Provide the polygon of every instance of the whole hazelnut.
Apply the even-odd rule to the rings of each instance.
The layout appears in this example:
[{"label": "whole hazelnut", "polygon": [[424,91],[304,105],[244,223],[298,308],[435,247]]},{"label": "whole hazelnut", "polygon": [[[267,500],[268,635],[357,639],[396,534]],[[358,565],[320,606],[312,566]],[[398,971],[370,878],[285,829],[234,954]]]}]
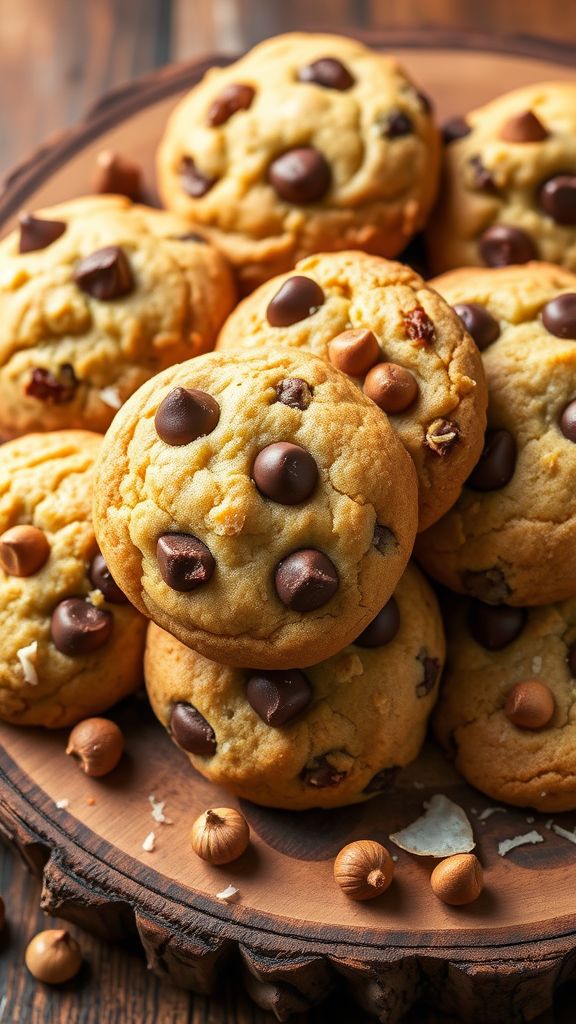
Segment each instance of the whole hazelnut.
[{"label": "whole hazelnut", "polygon": [[50,545],[43,531],[31,525],[24,524],[11,527],[0,536],[0,566],[9,575],[20,577],[27,577],[35,574],[44,566],[50,554]]},{"label": "whole hazelnut", "polygon": [[359,377],[365,374],[380,359],[380,348],[377,338],[370,329],[348,329],[331,340],[328,346],[328,354],[330,362],[338,369],[351,376]]},{"label": "whole hazelnut", "polygon": [[240,812],[232,808],[207,809],[193,824],[191,837],[193,850],[197,855],[211,864],[220,865],[228,863],[240,857],[247,848],[250,837],[250,831],[247,821]]},{"label": "whole hazelnut", "polygon": [[434,868],[430,880],[431,887],[435,895],[446,904],[454,906],[459,906],[471,903],[477,899],[483,890],[483,871],[477,857],[471,853],[450,856],[443,860]]},{"label": "whole hazelnut", "polygon": [[29,971],[36,979],[49,984],[59,984],[69,980],[77,974],[82,964],[82,954],[79,945],[66,929],[50,929],[38,933],[28,944],[25,954],[25,962]]},{"label": "whole hazelnut", "polygon": [[554,715],[555,707],[555,699],[550,689],[543,683],[535,679],[517,683],[511,690],[508,695],[505,706],[505,712],[511,723],[519,728],[528,729],[539,729],[548,725]]},{"label": "whole hazelnut", "polygon": [[348,898],[362,901],[375,898],[385,891],[391,884],[394,872],[394,864],[387,849],[375,841],[361,840],[349,844],[342,849],[337,856],[334,865],[334,879]]},{"label": "whole hazelnut", "polygon": [[81,721],[71,730],[65,754],[74,756],[79,762],[81,768],[88,776],[95,777],[103,776],[111,772],[118,764],[122,756],[124,743],[122,731],[113,721],[103,718],[96,717]]}]

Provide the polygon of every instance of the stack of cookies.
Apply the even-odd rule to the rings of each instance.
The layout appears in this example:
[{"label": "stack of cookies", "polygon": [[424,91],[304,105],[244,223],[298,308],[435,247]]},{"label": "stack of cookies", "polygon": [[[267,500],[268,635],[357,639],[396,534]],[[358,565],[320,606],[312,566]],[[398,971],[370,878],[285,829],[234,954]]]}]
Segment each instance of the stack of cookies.
[{"label": "stack of cookies", "polygon": [[[262,804],[293,809],[340,806],[384,792],[420,750],[440,686],[446,646],[437,595],[421,570],[443,586],[449,662],[436,720],[437,734],[467,779],[498,799],[555,810],[576,806],[576,759],[570,742],[576,653],[576,502],[570,485],[576,453],[576,153],[573,142],[576,87],[551,85],[519,91],[448,125],[443,156],[431,102],[392,59],[340,37],[291,35],[267,41],[234,65],[214,70],[175,108],[158,149],[158,186],[169,213],[139,205],[124,196],[95,195],[22,217],[19,230],[0,243],[0,434],[12,439],[0,449],[0,613],[6,626],[0,659],[0,716],[13,722],[58,726],[103,709],[138,686],[143,665],[153,711],[199,772],[235,793]],[[434,281],[395,259],[426,224]]]}]

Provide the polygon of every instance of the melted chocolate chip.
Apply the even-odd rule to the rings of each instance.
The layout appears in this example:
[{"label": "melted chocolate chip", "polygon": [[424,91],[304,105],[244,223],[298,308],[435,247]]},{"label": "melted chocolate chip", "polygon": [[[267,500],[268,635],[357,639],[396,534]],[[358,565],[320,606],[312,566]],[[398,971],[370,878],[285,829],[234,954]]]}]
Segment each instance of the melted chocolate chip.
[{"label": "melted chocolate chip", "polygon": [[69,656],[76,656],[92,653],[106,644],[112,632],[113,618],[110,612],[96,607],[82,598],[76,597],[63,600],[57,605],[52,614],[50,631],[52,640],[57,650]]},{"label": "melted chocolate chip", "polygon": [[306,675],[300,670],[270,670],[254,672],[248,679],[246,693],[248,701],[253,709],[266,724],[273,727],[279,727],[290,721],[308,706],[312,699],[312,688]]},{"label": "melted chocolate chip", "polygon": [[79,384],[72,366],[64,363],[59,369],[57,378],[51,371],[44,368],[37,368],[33,369],[29,380],[24,387],[24,394],[50,404],[59,405],[67,404],[73,401]]},{"label": "melted chocolate chip", "polygon": [[515,264],[523,264],[537,258],[537,252],[534,242],[524,231],[518,228],[503,224],[496,224],[486,230],[480,237],[479,244],[480,253],[487,266],[494,267],[500,267]]},{"label": "melted chocolate chip", "polygon": [[435,340],[435,328],[433,322],[421,306],[416,306],[415,308],[403,314],[403,319],[406,332],[409,338],[420,343],[424,346],[430,346]]},{"label": "melted chocolate chip", "polygon": [[316,549],[303,549],[292,553],[280,562],[275,572],[275,583],[276,591],[281,602],[293,611],[308,612],[324,606],[335,594],[339,585],[339,578],[336,568],[328,557]]},{"label": "melted chocolate chip", "polygon": [[156,431],[161,440],[172,446],[186,445],[200,437],[210,434],[218,424],[220,416],[220,407],[217,401],[209,394],[200,390],[177,387],[166,396],[159,406],[154,421]]},{"label": "melted chocolate chip", "polygon": [[317,60],[308,65],[301,68],[298,73],[298,79],[302,82],[315,84],[323,87],[340,91],[345,91],[351,88],[355,83],[354,77],[342,62],[335,58],[325,57]]},{"label": "melted chocolate chip", "polygon": [[100,194],[110,194],[123,195],[135,202],[142,201],[144,194],[141,169],[138,164],[116,153],[107,150],[98,154],[97,161],[97,172],[94,179],[93,186],[94,192]]},{"label": "melted chocolate chip", "polygon": [[372,648],[385,646],[393,640],[397,634],[400,626],[400,614],[396,600],[392,597],[358,637],[354,642],[359,647]]},{"label": "melted chocolate chip", "polygon": [[346,776],[346,772],[337,770],[328,761],[326,756],[322,755],[313,759],[301,773],[301,777],[305,784],[314,788],[332,788],[340,784]]},{"label": "melted chocolate chip", "polygon": [[527,615],[524,609],[504,605],[496,606],[489,605],[477,600],[471,603],[469,611],[468,623],[471,634],[478,644],[488,650],[495,651],[503,649],[514,641],[520,634],[525,626]]},{"label": "melted chocolate chip", "polygon": [[464,118],[460,117],[455,117],[446,122],[443,127],[442,132],[444,143],[448,145],[465,137],[471,133],[471,128]]},{"label": "melted chocolate chip", "polygon": [[571,340],[576,340],[576,292],[561,294],[546,304],[542,311],[542,320],[547,330],[556,337]]},{"label": "melted chocolate chip", "polygon": [[388,555],[392,549],[397,548],[397,542],[394,533],[390,528],[377,524],[374,529],[373,543],[375,548],[383,555]]},{"label": "melted chocolate chip", "polygon": [[436,419],[428,428],[425,436],[424,445],[437,455],[443,457],[447,455],[460,438],[460,429],[457,424],[452,421],[441,419]]},{"label": "melted chocolate chip", "polygon": [[382,135],[389,139],[393,139],[403,137],[412,134],[414,130],[413,124],[409,116],[401,111],[393,111],[388,114],[379,116],[377,123]]},{"label": "melted chocolate chip", "polygon": [[543,184],[539,193],[539,201],[542,208],[555,222],[561,225],[572,226],[576,225],[576,174],[561,174],[550,179]]},{"label": "melted chocolate chip", "polygon": [[330,188],[332,176],[330,166],[322,153],[312,147],[300,147],[285,152],[271,163],[268,170],[268,180],[275,190],[280,199],[293,204],[309,204],[321,200]]},{"label": "melted chocolate chip", "polygon": [[422,681],[416,686],[416,694],[418,698],[426,697],[435,686],[438,680],[440,671],[440,663],[438,659],[433,657],[429,657],[426,649],[422,649],[417,656],[422,665],[423,671],[423,676]]},{"label": "melted chocolate chip", "polygon": [[472,168],[473,176],[473,181],[474,187],[483,191],[494,193],[497,191],[496,183],[490,171],[485,166],[479,156],[475,156],[470,158],[469,162]]},{"label": "melted chocolate chip", "polygon": [[19,242],[19,250],[20,254],[44,249],[58,239],[66,230],[67,223],[39,218],[27,213],[20,213],[19,220],[20,237]]},{"label": "melted chocolate chip", "polygon": [[547,138],[549,133],[535,114],[532,111],[528,110],[511,118],[502,125],[499,135],[502,140],[513,143],[519,144],[539,142]]},{"label": "melted chocolate chip", "polygon": [[237,111],[249,109],[255,96],[255,89],[250,85],[238,83],[231,83],[225,87],[212,103],[208,111],[207,120],[208,124],[213,127],[219,126],[227,122]]},{"label": "melted chocolate chip", "polygon": [[477,571],[467,570],[461,574],[461,580],[464,591],[471,596],[487,603],[499,605],[506,603],[511,594],[511,590],[501,569],[497,567]]},{"label": "melted chocolate chip", "polygon": [[315,460],[309,452],[300,446],[287,442],[279,442],[268,446],[259,452],[252,467],[252,477],[259,491],[265,496],[280,504],[289,505],[298,504],[308,499],[314,491],[318,478],[318,470]]},{"label": "melted chocolate chip", "polygon": [[181,592],[189,592],[206,583],[211,579],[215,568],[215,560],[206,545],[193,535],[174,533],[168,533],[160,536],[157,542],[156,551],[160,573],[166,584],[174,590]]},{"label": "melted chocolate chip", "polygon": [[508,484],[514,474],[517,456],[516,443],[512,435],[506,430],[487,430],[485,438],[484,448],[479,460],[467,481],[468,486],[473,489],[485,492],[501,489]]},{"label": "melted chocolate chip", "polygon": [[279,402],[290,407],[298,409],[302,411],[306,410],[312,401],[312,389],[305,381],[299,378],[285,378],[276,384],[276,395]]},{"label": "melted chocolate chip", "polygon": [[73,274],[74,280],[81,290],[92,297],[101,301],[110,301],[125,296],[134,290],[134,281],[129,262],[122,248],[118,246],[109,246],[93,252],[88,256],[76,263]]},{"label": "melted chocolate chip", "polygon": [[397,766],[393,766],[383,769],[376,773],[364,789],[364,793],[379,793],[388,792],[394,788],[394,785],[401,768]]},{"label": "melted chocolate chip", "polygon": [[273,297],[267,307],[266,314],[269,325],[276,327],[287,327],[314,314],[320,306],[324,305],[325,297],[324,293],[318,284],[310,278],[300,275],[296,275],[287,279]]},{"label": "melted chocolate chip", "polygon": [[576,399],[570,402],[563,410],[560,420],[560,427],[564,437],[574,443],[576,443]]},{"label": "melted chocolate chip", "polygon": [[128,603],[128,599],[113,578],[111,573],[102,554],[98,552],[92,561],[89,571],[89,577],[92,584],[95,588],[101,591],[107,601],[111,603],[122,604]]},{"label": "melted chocolate chip", "polygon": [[208,757],[215,755],[217,745],[214,731],[208,722],[192,704],[184,702],[174,704],[170,715],[169,730],[178,745],[184,750],[197,756]]},{"label": "melted chocolate chip", "polygon": [[192,198],[200,198],[208,192],[215,184],[217,179],[204,174],[198,169],[193,158],[189,156],[184,156],[181,161],[179,169],[181,186],[184,192]]},{"label": "melted chocolate chip", "polygon": [[462,321],[466,329],[481,352],[500,337],[500,327],[498,322],[483,305],[476,303],[463,303],[454,305],[453,309]]}]

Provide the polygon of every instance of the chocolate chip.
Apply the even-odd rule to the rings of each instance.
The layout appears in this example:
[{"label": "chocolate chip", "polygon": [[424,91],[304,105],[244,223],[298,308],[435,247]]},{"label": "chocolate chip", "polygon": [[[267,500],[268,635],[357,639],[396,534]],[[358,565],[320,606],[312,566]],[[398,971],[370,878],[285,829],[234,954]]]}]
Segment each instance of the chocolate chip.
[{"label": "chocolate chip", "polygon": [[215,568],[215,561],[207,546],[194,535],[174,533],[165,533],[158,538],[156,550],[160,573],[165,582],[174,590],[181,592],[189,592],[206,583],[211,579]]},{"label": "chocolate chip", "polygon": [[576,678],[576,643],[573,643],[569,649],[567,659],[570,672],[572,678]]},{"label": "chocolate chip", "polygon": [[107,150],[99,153],[97,157],[97,171],[93,183],[93,191],[98,194],[112,194],[123,195],[135,202],[143,200],[142,172],[138,164],[114,152]]},{"label": "chocolate chip", "polygon": [[231,83],[225,87],[212,103],[208,111],[207,120],[208,124],[213,127],[222,125],[228,121],[232,115],[241,110],[249,110],[255,95],[255,90],[251,85],[236,83]]},{"label": "chocolate chip", "polygon": [[209,757],[214,755],[217,747],[215,733],[208,722],[192,704],[184,702],[179,702],[174,705],[171,711],[169,725],[169,730],[178,745],[184,750],[198,756]]},{"label": "chocolate chip", "polygon": [[73,274],[74,279],[80,289],[92,297],[101,301],[109,301],[125,296],[134,290],[134,281],[129,262],[122,248],[118,246],[109,246],[93,252],[85,258],[76,263]]},{"label": "chocolate chip", "polygon": [[252,478],[261,494],[283,505],[296,505],[308,499],[315,489],[318,477],[318,470],[315,460],[309,452],[300,446],[287,442],[279,442],[263,448],[256,457],[252,469]]},{"label": "chocolate chip", "polygon": [[365,648],[372,648],[385,646],[393,640],[397,634],[400,626],[400,614],[396,600],[392,597],[358,637],[354,642],[357,646]]},{"label": "chocolate chip", "polygon": [[32,370],[31,376],[24,388],[24,393],[41,401],[56,405],[68,404],[74,400],[79,383],[76,377],[72,366],[64,363],[59,369],[57,378],[51,371],[44,368],[36,368]]},{"label": "chocolate chip", "polygon": [[377,338],[371,330],[364,328],[344,330],[329,342],[328,349],[329,360],[336,368],[349,375],[358,377],[363,375],[380,359],[380,348]]},{"label": "chocolate chip", "polygon": [[554,177],[545,182],[540,189],[539,199],[542,209],[559,225],[576,226],[576,174],[562,174]]},{"label": "chocolate chip", "polygon": [[306,675],[300,670],[271,670],[254,672],[248,679],[246,693],[248,701],[252,708],[267,725],[278,728],[291,720],[309,705],[312,699],[312,688]]},{"label": "chocolate chip", "polygon": [[470,632],[476,642],[486,649],[493,651],[501,650],[513,642],[520,634],[525,626],[527,615],[524,609],[502,605],[493,607],[475,599],[470,606],[468,620]]},{"label": "chocolate chip", "polygon": [[497,192],[497,187],[491,172],[485,166],[479,156],[472,156],[469,161],[472,168],[473,176],[473,183],[475,188],[488,192],[493,193]]},{"label": "chocolate chip", "polygon": [[183,190],[186,194],[192,198],[200,198],[208,192],[215,184],[217,179],[204,174],[198,169],[193,158],[189,156],[184,156],[181,161],[179,168],[180,179]]},{"label": "chocolate chip", "polygon": [[393,766],[383,769],[376,773],[364,789],[364,793],[378,793],[387,792],[393,789],[397,777],[401,769],[397,766]]},{"label": "chocolate chip", "polygon": [[563,435],[572,442],[576,443],[576,399],[570,402],[563,410],[560,420],[560,425]]},{"label": "chocolate chip", "polygon": [[403,314],[403,320],[407,335],[411,340],[419,342],[425,346],[431,345],[435,340],[435,328],[432,321],[421,306],[416,306],[415,308]]},{"label": "chocolate chip", "polygon": [[500,327],[498,322],[483,305],[476,303],[460,303],[453,306],[454,311],[462,321],[466,329],[481,352],[500,337]]},{"label": "chocolate chip", "polygon": [[379,363],[369,371],[364,381],[363,392],[385,412],[390,415],[406,411],[417,399],[419,390],[418,385],[412,373],[402,366],[392,363]]},{"label": "chocolate chip", "polygon": [[39,218],[24,212],[19,215],[19,228],[20,232],[19,243],[19,253],[25,253],[44,249],[53,243],[65,232],[67,225],[63,222]]},{"label": "chocolate chip", "polygon": [[390,528],[377,524],[374,529],[373,542],[376,549],[383,555],[388,555],[392,548],[397,548],[397,542],[394,534]]},{"label": "chocolate chip", "polygon": [[298,73],[298,79],[302,82],[312,83],[323,87],[340,91],[346,91],[355,84],[355,79],[343,63],[336,58],[327,57],[319,59],[308,65],[301,68]]},{"label": "chocolate chip", "polygon": [[177,387],[170,392],[159,405],[154,421],[156,431],[161,440],[172,446],[186,445],[200,437],[210,434],[218,424],[220,416],[220,407],[217,401],[209,394],[200,390]]},{"label": "chocolate chip", "polygon": [[467,481],[468,486],[473,489],[485,492],[501,489],[511,480],[515,470],[517,453],[515,440],[509,431],[503,429],[486,431],[484,448],[479,460]]},{"label": "chocolate chip", "polygon": [[425,436],[424,445],[437,455],[443,457],[448,454],[452,447],[456,444],[460,437],[460,430],[457,424],[452,421],[441,419],[436,419],[428,428]]},{"label": "chocolate chip", "polygon": [[470,126],[463,117],[454,117],[446,122],[443,127],[442,132],[444,143],[448,145],[469,135],[472,130]]},{"label": "chocolate chip", "polygon": [[511,590],[501,569],[497,567],[478,571],[467,570],[461,574],[461,580],[464,591],[471,596],[492,604],[501,604],[506,603],[511,593]]},{"label": "chocolate chip", "polygon": [[542,311],[542,320],[547,330],[552,334],[560,338],[572,340],[576,340],[576,292],[561,294],[546,304]]},{"label": "chocolate chip", "polygon": [[314,788],[332,788],[340,784],[346,776],[346,772],[338,770],[329,763],[326,756],[324,755],[312,759],[300,775],[305,784]]},{"label": "chocolate chip", "polygon": [[57,650],[69,656],[89,654],[104,646],[112,633],[113,621],[112,613],[96,607],[81,597],[66,598],[58,604],[52,613],[50,630],[52,640]]},{"label": "chocolate chip", "polygon": [[321,152],[312,147],[300,147],[285,152],[271,163],[268,170],[268,178],[280,199],[293,204],[309,204],[321,200],[330,188],[332,176],[330,166]]},{"label": "chocolate chip", "polygon": [[320,306],[324,305],[325,297],[324,293],[316,282],[306,276],[296,275],[287,279],[273,297],[267,307],[266,316],[270,325],[276,327],[287,327],[314,314]]},{"label": "chocolate chip", "polygon": [[29,524],[20,524],[6,530],[0,537],[0,567],[9,575],[19,577],[28,577],[34,575],[44,566],[50,555],[50,545],[45,534],[41,529]]},{"label": "chocolate chip", "polygon": [[480,253],[487,266],[494,267],[500,267],[512,264],[523,264],[537,258],[537,252],[534,242],[524,231],[518,228],[503,224],[495,224],[484,232],[480,237],[479,244]]},{"label": "chocolate chip", "polygon": [[339,577],[335,567],[329,558],[316,549],[303,549],[294,552],[280,562],[275,572],[275,586],[280,601],[291,610],[299,612],[308,612],[324,606],[336,593],[339,583]]},{"label": "chocolate chip", "polygon": [[308,408],[312,400],[312,389],[305,381],[299,378],[285,378],[276,384],[276,390],[277,400],[281,403],[290,407],[303,411]]},{"label": "chocolate chip", "polygon": [[421,698],[427,696],[435,686],[438,680],[440,671],[440,663],[438,659],[433,657],[429,657],[427,651],[424,647],[419,653],[417,657],[422,664],[423,672],[423,679],[416,687],[416,697]]},{"label": "chocolate chip", "polygon": [[401,111],[392,111],[391,113],[379,116],[377,123],[382,135],[389,139],[393,139],[406,136],[412,134],[414,130],[413,124],[408,115]]},{"label": "chocolate chip", "polygon": [[128,603],[128,599],[113,578],[111,573],[102,554],[98,552],[91,562],[89,573],[89,577],[92,585],[102,593],[108,602],[118,604],[123,604]]},{"label": "chocolate chip", "polygon": [[532,111],[528,110],[518,115],[514,116],[504,123],[501,128],[499,134],[500,138],[505,141],[518,144],[538,142],[542,141],[548,137],[548,132],[542,123]]}]

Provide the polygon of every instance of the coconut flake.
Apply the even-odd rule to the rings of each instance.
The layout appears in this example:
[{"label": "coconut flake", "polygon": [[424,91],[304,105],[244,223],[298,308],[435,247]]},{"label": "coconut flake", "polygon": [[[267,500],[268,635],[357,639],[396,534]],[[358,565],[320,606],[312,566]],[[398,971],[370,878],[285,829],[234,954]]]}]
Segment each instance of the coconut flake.
[{"label": "coconut flake", "polygon": [[479,821],[483,822],[493,815],[495,813],[506,813],[506,808],[497,806],[493,807],[489,807],[480,812],[478,819]]},{"label": "coconut flake", "polygon": [[109,386],[100,391],[100,397],[103,402],[110,407],[116,410],[120,409],[123,403],[117,388]]},{"label": "coconut flake", "polygon": [[459,853],[470,852],[475,846],[471,823],[462,808],[442,794],[435,794],[428,802],[424,803],[425,813],[405,829],[390,835],[389,839],[402,849],[419,856],[429,856],[442,858]]},{"label": "coconut flake", "polygon": [[229,902],[239,895],[239,889],[230,884],[229,886],[220,892],[216,894],[216,898],[225,902]]},{"label": "coconut flake", "polygon": [[146,852],[153,852],[155,849],[156,839],[155,834],[152,830],[146,837],[142,843],[142,850]]},{"label": "coconut flake", "polygon": [[161,824],[172,825],[173,821],[165,816],[164,811],[166,801],[156,801],[154,794],[151,794],[147,797],[151,806],[151,815],[155,822]]},{"label": "coconut flake", "polygon": [[70,803],[69,799],[65,798],[55,801],[55,803],[57,808],[60,809],[67,809]]},{"label": "coconut flake", "polygon": [[539,844],[545,840],[538,831],[533,830],[523,835],[520,835],[501,841],[498,846],[498,852],[500,856],[504,857],[512,850],[522,845]]},{"label": "coconut flake", "polygon": [[532,660],[531,670],[533,675],[539,675],[542,669],[543,660],[541,656],[535,656]]},{"label": "coconut flake", "polygon": [[556,824],[552,824],[551,828],[553,832],[561,837],[566,839],[576,845],[576,830],[572,832]]},{"label": "coconut flake", "polygon": [[38,652],[38,642],[35,640],[28,645],[17,650],[16,654],[23,673],[25,682],[29,685],[36,686],[39,682],[38,674],[36,668],[36,664]]},{"label": "coconut flake", "polygon": [[545,823],[545,828],[549,830],[553,827],[554,822],[552,818],[549,818]]}]

